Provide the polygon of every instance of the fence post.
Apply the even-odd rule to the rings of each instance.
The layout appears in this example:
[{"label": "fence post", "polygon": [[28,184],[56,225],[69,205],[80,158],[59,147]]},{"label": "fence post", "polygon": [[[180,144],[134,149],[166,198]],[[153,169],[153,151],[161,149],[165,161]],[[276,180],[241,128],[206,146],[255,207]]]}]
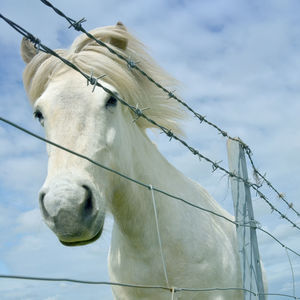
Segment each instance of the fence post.
[{"label": "fence post", "polygon": [[[237,225],[236,230],[237,230],[238,246],[243,283],[243,288],[249,290],[253,291],[259,295],[257,297],[246,291],[244,293],[244,300],[256,299],[265,300],[262,274],[256,231],[256,223],[254,216],[249,185],[234,177],[230,177],[235,214],[235,220],[240,224],[250,225],[248,226],[241,226]],[[242,148],[240,143],[234,140],[228,139],[227,146],[229,170],[236,175],[248,181],[247,167],[244,150]]]}]

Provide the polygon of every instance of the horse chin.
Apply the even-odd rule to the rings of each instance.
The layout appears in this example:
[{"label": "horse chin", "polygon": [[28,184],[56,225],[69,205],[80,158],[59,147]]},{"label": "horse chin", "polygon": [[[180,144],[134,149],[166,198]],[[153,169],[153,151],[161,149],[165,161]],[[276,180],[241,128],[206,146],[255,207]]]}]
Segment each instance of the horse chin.
[{"label": "horse chin", "polygon": [[102,226],[98,233],[95,236],[88,240],[84,240],[68,242],[60,240],[59,238],[59,241],[65,246],[70,246],[68,247],[77,246],[81,246],[89,244],[97,240],[101,235],[103,230],[103,226]]}]

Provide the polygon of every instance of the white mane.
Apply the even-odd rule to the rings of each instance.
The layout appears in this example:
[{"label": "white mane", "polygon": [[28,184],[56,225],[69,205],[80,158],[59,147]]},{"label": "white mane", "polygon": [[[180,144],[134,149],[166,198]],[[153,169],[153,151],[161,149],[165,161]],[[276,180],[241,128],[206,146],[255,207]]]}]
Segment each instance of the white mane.
[{"label": "white mane", "polygon": [[[82,33],[73,43],[69,49],[60,49],[55,51],[61,56],[69,60],[87,74],[93,72],[93,76],[107,75],[102,80],[116,87],[122,98],[132,105],[142,108],[150,108],[144,112],[149,117],[163,126],[167,127],[176,133],[181,133],[179,126],[177,121],[184,118],[184,113],[174,99],[169,99],[168,95],[158,88],[146,78],[137,71],[129,67],[126,62],[120,59],[115,55],[109,52],[106,48],[99,45]],[[171,90],[175,87],[176,81],[163,71],[146,52],[143,44],[130,34],[124,26],[108,26],[95,29],[90,32],[93,35],[104,42],[109,43],[112,39],[127,40],[127,48],[123,50],[111,44],[109,46],[134,62],[143,70],[159,83]],[[69,70],[69,67],[53,56],[41,52],[33,58],[26,68],[23,76],[25,88],[29,97],[33,103],[43,92],[47,87],[49,81],[57,75]],[[136,123],[143,129],[154,127],[149,122],[140,118]]]}]

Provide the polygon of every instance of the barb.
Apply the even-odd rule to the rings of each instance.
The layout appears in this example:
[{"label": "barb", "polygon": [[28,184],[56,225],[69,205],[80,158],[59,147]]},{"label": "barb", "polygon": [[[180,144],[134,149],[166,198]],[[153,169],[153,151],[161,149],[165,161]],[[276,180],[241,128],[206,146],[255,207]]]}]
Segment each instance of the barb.
[{"label": "barb", "polygon": [[143,112],[150,109],[149,107],[143,108],[139,108],[139,106],[140,105],[136,104],[135,111],[136,115],[137,115],[135,119],[133,119],[133,122],[135,122],[142,116]]},{"label": "barb", "polygon": [[[274,209],[274,206],[268,201],[266,196],[258,190],[259,186],[227,170],[226,169],[202,154],[197,150],[191,146],[187,144],[184,140],[177,136],[169,129],[159,124],[155,121],[145,115],[141,109],[139,109],[128,103],[113,92],[111,90],[104,86],[93,77],[88,75],[83,72],[75,65],[66,59],[62,57],[54,51],[43,44],[39,42],[40,47],[43,51],[56,57],[64,63],[78,72],[92,84],[95,86],[100,86],[103,90],[116,99],[122,104],[126,106],[134,113],[139,117],[142,117],[155,126],[160,129],[168,136],[178,141],[200,159],[203,159],[209,163],[213,166],[213,171],[219,170],[225,173],[229,176],[240,180],[256,191],[260,194],[262,199],[264,199],[271,209],[276,211],[282,218],[286,220],[292,224],[294,228],[300,229],[300,227],[297,225],[286,216],[281,213],[278,209]],[[22,35],[28,38],[31,42],[36,42],[38,39],[31,34],[20,26],[11,21],[0,14],[0,18],[4,19],[8,24],[18,31],[23,32]]]},{"label": "barb", "polygon": [[69,27],[69,28],[73,27],[76,31],[81,31],[82,26],[82,22],[83,23],[87,21],[85,18],[82,18],[82,19],[76,22],[76,21],[73,22]]},{"label": "barb", "polygon": [[43,3],[54,10],[58,15],[66,19],[70,25],[69,28],[73,26],[75,30],[82,32],[92,39],[101,46],[102,46],[109,50],[113,54],[127,63],[128,67],[132,69],[135,69],[139,72],[157,87],[165,92],[168,96],[168,97],[173,99],[185,107],[189,111],[197,118],[199,119],[200,123],[204,123],[203,122],[217,130],[219,134],[231,140],[239,142],[243,148],[246,152],[255,173],[277,194],[279,198],[283,200],[290,209],[295,212],[298,217],[300,217],[300,213],[293,207],[293,204],[288,202],[276,189],[257,169],[254,164],[253,160],[251,156],[252,152],[249,146],[240,139],[231,136],[225,131],[211,121],[207,120],[206,116],[202,115],[189,106],[186,102],[179,98],[173,93],[176,91],[171,91],[164,87],[138,66],[138,62],[135,62],[121,54],[117,52],[108,45],[100,40],[96,38],[84,29],[81,24],[87,20],[84,18],[77,22],[72,19],[68,17],[61,11],[53,5],[47,0],[39,0]]},{"label": "barb", "polygon": [[104,78],[106,75],[105,74],[97,77],[93,77],[93,71],[91,71],[91,74],[88,80],[87,81],[87,87],[90,83],[93,87],[92,91],[93,93],[98,83],[98,80]]}]

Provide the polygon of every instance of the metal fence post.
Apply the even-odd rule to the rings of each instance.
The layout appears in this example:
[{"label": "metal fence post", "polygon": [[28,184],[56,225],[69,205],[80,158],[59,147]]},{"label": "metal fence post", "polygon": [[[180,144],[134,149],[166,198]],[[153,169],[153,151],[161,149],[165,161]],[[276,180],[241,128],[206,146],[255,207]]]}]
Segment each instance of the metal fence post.
[{"label": "metal fence post", "polygon": [[[234,205],[236,223],[242,224],[236,226],[238,242],[238,247],[240,258],[240,262],[243,281],[243,288],[249,290],[253,291],[259,295],[255,296],[247,291],[244,292],[244,300],[256,299],[265,300],[262,274],[256,231],[256,223],[254,216],[249,186],[241,180],[233,177],[230,178],[231,184],[232,194]],[[227,144],[229,171],[248,181],[247,168],[244,151],[239,142],[228,139]]]}]

